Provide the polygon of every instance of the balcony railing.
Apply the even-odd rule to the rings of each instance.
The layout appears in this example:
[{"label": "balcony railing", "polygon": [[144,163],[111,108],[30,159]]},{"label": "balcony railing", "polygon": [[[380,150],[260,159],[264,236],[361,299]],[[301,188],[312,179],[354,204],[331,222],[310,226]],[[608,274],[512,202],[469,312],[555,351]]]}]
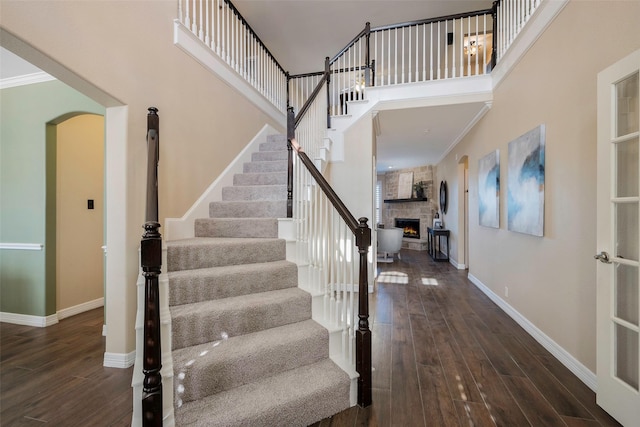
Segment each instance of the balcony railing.
[{"label": "balcony railing", "polygon": [[287,100],[287,73],[275,58],[235,7],[229,0],[178,0],[178,19],[187,28],[224,62],[243,78],[279,110],[286,114]]}]

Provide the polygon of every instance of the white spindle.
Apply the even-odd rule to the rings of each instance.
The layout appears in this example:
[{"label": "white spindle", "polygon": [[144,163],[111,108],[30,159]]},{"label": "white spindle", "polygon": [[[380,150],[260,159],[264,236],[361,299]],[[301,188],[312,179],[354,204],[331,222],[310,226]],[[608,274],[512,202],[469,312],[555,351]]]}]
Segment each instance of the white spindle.
[{"label": "white spindle", "polygon": [[205,43],[207,47],[211,47],[210,26],[209,0],[205,0],[205,20],[206,26]]},{"label": "white spindle", "polygon": [[[464,41],[464,32],[463,25],[464,19],[460,18],[459,39],[456,44],[456,42],[454,42],[459,48],[459,65],[460,71],[459,73],[460,77],[464,77],[464,49],[463,45]],[[454,33],[455,35],[455,30]]]},{"label": "white spindle", "polygon": [[438,21],[437,30],[438,35],[437,40],[437,45],[438,49],[437,54],[437,79],[439,80],[441,77],[441,42],[440,37],[441,39],[440,21]]},{"label": "white spindle", "polygon": [[415,28],[416,29],[415,48],[415,82],[419,82],[419,28],[420,28],[417,24]]},{"label": "white spindle", "polygon": [[434,61],[433,58],[434,53],[433,38],[433,23],[429,23],[430,31],[430,39],[429,37],[430,43],[430,50],[429,48],[430,54],[430,59],[429,63],[430,71],[430,80],[433,80],[434,73],[433,66]]},{"label": "white spindle", "polygon": [[480,48],[479,44],[478,31],[478,15],[476,15],[475,18],[475,43],[477,51],[476,50],[475,59],[475,75],[479,75],[479,62],[478,64],[479,58],[479,50]]},{"label": "white spindle", "polygon": [[387,35],[387,77],[388,85],[391,85],[391,33],[391,29],[389,29]]},{"label": "white spindle", "polygon": [[422,25],[423,39],[423,69],[422,71],[423,81],[426,81],[426,57],[427,53],[426,36],[426,30],[424,22]]},{"label": "white spindle", "polygon": [[198,36],[200,40],[204,41],[203,24],[203,0],[199,0],[199,25]]},{"label": "white spindle", "polygon": [[397,74],[398,66],[398,32],[397,27],[395,30],[394,28],[395,38],[395,42],[394,46],[395,54],[394,78],[394,84],[398,84],[398,78]]},{"label": "white spindle", "polygon": [[471,18],[467,18],[467,75],[470,76],[471,74],[471,43],[472,39],[471,34]]},{"label": "white spindle", "polygon": [[409,37],[409,42],[408,49],[409,53],[408,74],[408,82],[411,83],[412,81],[412,65],[411,60],[412,54],[411,56],[412,51],[412,47],[411,43],[412,39],[411,30],[411,26],[408,27],[409,32],[408,39]]},{"label": "white spindle", "polygon": [[402,27],[402,71],[401,69],[402,75],[402,83],[405,83],[405,40],[404,27]]},{"label": "white spindle", "polygon": [[192,14],[191,27],[191,31],[195,34],[197,34],[196,12],[196,1],[198,0],[192,0],[191,12]]},{"label": "white spindle", "polygon": [[487,40],[488,42],[487,35],[487,14],[483,14],[483,32],[484,46],[483,53],[482,70],[482,74],[485,74],[487,69],[487,53],[488,45]]},{"label": "white spindle", "polygon": [[[449,51],[448,46],[448,45],[444,48],[445,58],[444,77],[446,80],[449,76],[448,51]],[[448,21],[444,20],[445,27],[444,32],[445,36],[445,40],[448,36]],[[445,42],[446,44],[446,39]]]}]

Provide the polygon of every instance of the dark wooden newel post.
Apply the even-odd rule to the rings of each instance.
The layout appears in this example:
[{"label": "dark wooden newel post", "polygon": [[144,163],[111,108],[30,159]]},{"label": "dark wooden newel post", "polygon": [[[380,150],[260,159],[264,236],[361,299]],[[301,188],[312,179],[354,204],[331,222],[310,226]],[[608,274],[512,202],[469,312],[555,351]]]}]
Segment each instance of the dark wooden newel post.
[{"label": "dark wooden newel post", "polygon": [[287,112],[287,139],[288,159],[287,192],[287,218],[293,218],[293,149],[290,141],[295,138],[295,120],[293,107],[288,107]]},{"label": "dark wooden newel post", "polygon": [[157,169],[159,158],[159,119],[156,108],[150,107],[148,115],[147,146],[148,150],[146,213],[145,217],[144,232],[141,243],[141,265],[145,279],[143,368],[144,379],[143,384],[142,411],[143,427],[162,426],[162,406],[163,396],[162,391],[161,360],[160,321],[159,290],[159,276],[161,272],[162,256],[162,243],[158,219],[158,188]]},{"label": "dark wooden newel post", "polygon": [[360,257],[359,264],[359,296],[358,329],[356,333],[356,370],[359,374],[358,381],[358,405],[365,407],[371,405],[372,401],[371,352],[371,342],[372,338],[368,320],[369,316],[368,291],[368,266],[367,257],[369,248],[371,244],[371,230],[367,224],[368,218],[359,218],[359,222],[356,237],[356,243]]},{"label": "dark wooden newel post", "polygon": [[492,52],[490,66],[492,71],[494,69],[497,63],[497,44],[499,39],[498,30],[498,11],[499,1],[494,1],[492,5],[493,32]]}]

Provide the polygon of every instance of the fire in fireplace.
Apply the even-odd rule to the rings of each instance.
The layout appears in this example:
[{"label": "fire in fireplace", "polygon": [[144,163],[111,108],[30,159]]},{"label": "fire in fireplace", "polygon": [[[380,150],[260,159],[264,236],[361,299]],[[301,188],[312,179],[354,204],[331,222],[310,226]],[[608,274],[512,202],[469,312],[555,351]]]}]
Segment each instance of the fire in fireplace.
[{"label": "fire in fireplace", "polygon": [[420,219],[404,218],[395,218],[395,227],[401,228],[404,230],[403,237],[419,239],[420,237]]}]

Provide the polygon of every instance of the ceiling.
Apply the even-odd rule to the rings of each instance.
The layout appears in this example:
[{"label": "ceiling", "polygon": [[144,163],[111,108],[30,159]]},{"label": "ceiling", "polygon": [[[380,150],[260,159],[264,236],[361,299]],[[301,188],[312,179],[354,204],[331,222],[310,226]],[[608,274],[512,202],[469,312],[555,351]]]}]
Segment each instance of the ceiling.
[{"label": "ceiling", "polygon": [[23,59],[2,47],[0,47],[0,79],[4,79],[17,77],[41,72],[41,70]]},{"label": "ceiling", "polygon": [[[333,56],[360,32],[368,20],[372,27],[490,8],[493,0],[255,0],[231,0],[234,4],[285,69],[293,74],[322,70],[325,56]],[[377,137],[377,168],[380,172],[437,163],[459,138],[483,107],[484,103],[466,104],[380,111],[377,115],[379,133]],[[0,80],[41,71],[7,50],[0,48]]]}]

